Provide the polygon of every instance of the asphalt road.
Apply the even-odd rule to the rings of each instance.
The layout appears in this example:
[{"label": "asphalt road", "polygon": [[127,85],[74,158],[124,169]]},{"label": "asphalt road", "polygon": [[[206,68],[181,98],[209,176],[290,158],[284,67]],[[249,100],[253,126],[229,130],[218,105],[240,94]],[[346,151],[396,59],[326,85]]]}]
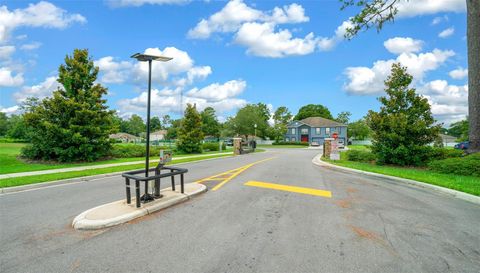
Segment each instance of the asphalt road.
[{"label": "asphalt road", "polygon": [[[74,217],[83,211],[98,205],[124,198],[123,180],[119,177],[110,177],[93,181],[0,195],[0,272],[9,272],[287,272],[480,272],[480,206],[424,189],[399,184],[387,180],[320,167],[310,163],[319,150],[295,149],[281,149],[260,153],[188,164],[189,172],[185,179],[189,182],[240,167],[263,159],[274,158],[254,165],[215,191],[210,191],[189,201],[129,223],[100,231],[75,231],[70,225]],[[248,181],[257,181],[331,191],[331,198],[243,185]],[[218,181],[204,182],[211,189]]]}]

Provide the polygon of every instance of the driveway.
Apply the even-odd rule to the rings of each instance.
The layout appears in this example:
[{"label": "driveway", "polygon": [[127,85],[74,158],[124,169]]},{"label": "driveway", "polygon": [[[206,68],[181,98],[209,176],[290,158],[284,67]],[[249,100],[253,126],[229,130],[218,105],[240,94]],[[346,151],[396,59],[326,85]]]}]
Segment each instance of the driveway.
[{"label": "driveway", "polygon": [[[1,272],[8,272],[441,272],[480,272],[480,206],[424,189],[410,187],[387,180],[320,167],[312,164],[311,160],[320,151],[305,149],[276,149],[265,152],[188,164],[187,182],[201,181],[211,190],[192,200],[123,225],[99,231],[81,232],[70,228],[72,219],[83,211],[98,205],[124,198],[123,180],[119,177],[109,177],[93,181],[0,195],[0,214]],[[229,181],[209,179],[225,172],[223,179],[235,174]],[[240,172],[228,172],[257,162]]]}]

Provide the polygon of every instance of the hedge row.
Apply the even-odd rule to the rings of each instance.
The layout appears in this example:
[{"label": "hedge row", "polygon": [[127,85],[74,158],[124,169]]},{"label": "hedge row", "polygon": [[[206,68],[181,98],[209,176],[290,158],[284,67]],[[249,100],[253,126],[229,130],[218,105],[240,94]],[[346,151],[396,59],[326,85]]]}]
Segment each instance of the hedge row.
[{"label": "hedge row", "polygon": [[442,173],[461,175],[472,176],[480,176],[480,153],[473,154],[463,157],[449,158],[441,160],[436,160],[429,163],[428,166],[431,170]]}]

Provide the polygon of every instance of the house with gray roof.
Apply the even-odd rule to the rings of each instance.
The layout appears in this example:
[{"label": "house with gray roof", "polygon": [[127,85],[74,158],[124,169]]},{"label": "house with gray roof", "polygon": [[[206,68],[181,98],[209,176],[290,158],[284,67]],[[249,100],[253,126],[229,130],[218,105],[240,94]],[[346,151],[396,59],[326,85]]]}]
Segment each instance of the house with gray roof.
[{"label": "house with gray roof", "polygon": [[347,125],[331,120],[325,118],[319,117],[311,117],[301,120],[297,120],[291,121],[288,125],[288,129],[284,140],[287,142],[307,142],[311,144],[314,143],[321,145],[323,144],[325,138],[329,138],[333,137],[334,132],[338,135],[338,139],[343,141],[345,144],[347,141]]}]

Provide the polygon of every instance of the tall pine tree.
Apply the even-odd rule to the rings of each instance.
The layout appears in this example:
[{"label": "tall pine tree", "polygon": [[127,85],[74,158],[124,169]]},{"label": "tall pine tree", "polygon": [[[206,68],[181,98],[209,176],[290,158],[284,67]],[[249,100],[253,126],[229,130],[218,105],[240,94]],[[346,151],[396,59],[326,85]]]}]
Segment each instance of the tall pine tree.
[{"label": "tall pine tree", "polygon": [[178,131],[178,136],[177,149],[183,152],[188,153],[202,153],[202,143],[204,136],[202,129],[202,123],[200,115],[196,109],[196,105],[187,104],[185,115],[181,122],[181,125]]},{"label": "tall pine tree", "polygon": [[66,56],[65,61],[59,68],[59,76],[58,81],[63,87],[54,91],[52,96],[31,107],[25,114],[25,121],[32,129],[32,135],[31,144],[23,150],[23,155],[31,159],[54,160],[63,162],[68,161],[93,161],[108,155],[111,148],[111,141],[108,135],[114,131],[113,118],[114,114],[106,105],[106,100],[102,98],[107,92],[106,88],[95,82],[99,69],[95,66],[86,49],[75,49],[72,56]]}]

